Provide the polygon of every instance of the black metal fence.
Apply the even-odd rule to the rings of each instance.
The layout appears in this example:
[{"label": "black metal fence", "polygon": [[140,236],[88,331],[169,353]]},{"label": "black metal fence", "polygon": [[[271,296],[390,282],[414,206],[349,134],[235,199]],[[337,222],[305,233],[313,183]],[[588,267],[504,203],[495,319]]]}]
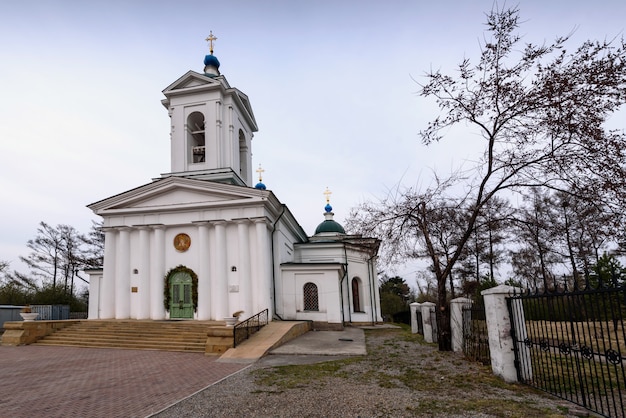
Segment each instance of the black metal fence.
[{"label": "black metal fence", "polygon": [[419,334],[424,336],[423,321],[421,309],[417,309],[416,312],[417,332]]},{"label": "black metal fence", "polygon": [[626,313],[626,288],[623,283],[609,282],[587,279],[583,286],[575,286],[569,291],[567,281],[548,290],[536,289],[532,292],[510,296],[508,302],[511,318],[518,379],[522,382],[582,406],[601,415],[613,417],[626,417],[626,357],[626,334],[624,324]]},{"label": "black metal fence", "polygon": [[260,330],[264,326],[268,324],[268,309],[265,310],[235,325],[234,330],[234,341],[233,345],[235,348],[239,344],[248,339],[252,335]]},{"label": "black metal fence", "polygon": [[463,349],[464,355],[469,359],[473,361],[479,361],[485,365],[489,365],[491,361],[487,328],[485,309],[483,305],[475,304],[469,304],[462,308]]}]

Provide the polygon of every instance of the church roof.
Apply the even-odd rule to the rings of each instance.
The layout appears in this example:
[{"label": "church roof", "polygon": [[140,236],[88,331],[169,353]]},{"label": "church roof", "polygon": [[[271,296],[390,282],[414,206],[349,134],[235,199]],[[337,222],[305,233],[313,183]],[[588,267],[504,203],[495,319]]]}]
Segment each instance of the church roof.
[{"label": "church roof", "polygon": [[327,197],[327,203],[324,209],[325,213],[324,215],[326,219],[316,227],[315,235],[322,234],[345,234],[344,228],[337,222],[332,219],[334,215],[332,211],[332,207],[329,202],[329,196],[331,193],[327,188],[325,193],[324,193]]},{"label": "church roof", "polygon": [[337,222],[331,219],[327,219],[318,225],[316,229],[315,234],[326,233],[330,233],[345,234],[344,228]]},{"label": "church roof", "polygon": [[247,95],[236,88],[230,86],[226,78],[222,75],[212,77],[189,70],[189,71],[165,88],[162,92],[167,98],[161,101],[164,107],[169,110],[171,99],[175,96],[220,89],[223,95],[232,97],[242,110],[243,115],[250,126],[250,129],[254,132],[258,132],[258,127]]}]

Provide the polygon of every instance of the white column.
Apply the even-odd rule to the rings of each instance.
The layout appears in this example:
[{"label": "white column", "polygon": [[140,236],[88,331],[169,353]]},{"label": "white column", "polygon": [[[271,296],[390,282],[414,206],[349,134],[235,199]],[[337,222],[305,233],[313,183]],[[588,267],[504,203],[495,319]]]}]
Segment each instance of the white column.
[{"label": "white column", "polygon": [[224,221],[218,221],[213,223],[215,231],[215,239],[214,252],[215,256],[211,258],[214,269],[211,282],[211,299],[214,310],[214,319],[221,319],[225,317],[231,316],[232,312],[228,312],[228,289],[227,282],[228,278],[227,273],[226,250],[226,234]]},{"label": "white column", "polygon": [[463,332],[463,307],[471,308],[473,301],[467,298],[456,298],[450,301],[451,327],[452,350],[456,352],[462,352],[464,343]]},{"label": "white column", "polygon": [[105,231],[105,240],[104,259],[103,274],[101,290],[101,306],[98,318],[103,319],[111,319],[115,317],[115,309],[116,267],[116,256],[117,230],[108,227]]},{"label": "white column", "polygon": [[165,267],[165,227],[157,224],[154,228],[152,252],[150,262],[150,318],[156,320],[165,319],[165,309],[163,303]]},{"label": "white column", "polygon": [[[492,370],[495,375],[499,376],[509,383],[518,381],[517,372],[515,365],[514,342],[511,332],[511,319],[507,304],[507,297],[512,295],[514,291],[521,292],[521,289],[505,285],[500,285],[480,292],[484,297],[486,321],[488,331]],[[519,342],[517,347],[520,351],[523,364],[530,365],[530,352],[523,342],[526,337],[526,332],[524,314],[520,306],[514,306],[516,314],[515,320],[516,337]],[[526,369],[522,374],[525,379],[532,377],[532,370]],[[513,304],[520,304],[521,300],[512,300]]]},{"label": "white column", "polygon": [[137,311],[137,319],[146,319],[150,318],[150,299],[151,295],[150,286],[150,261],[151,257],[150,234],[150,229],[147,227],[141,227],[139,231],[139,247],[140,255],[138,269],[139,278],[138,293],[138,299],[139,305]]},{"label": "white column", "polygon": [[431,307],[437,306],[431,302],[424,302],[421,307],[422,311],[422,316],[424,336],[424,340],[428,343],[434,343],[433,334],[433,330],[431,314]]},{"label": "white column", "polygon": [[210,262],[209,229],[209,223],[200,223],[198,226],[198,258],[199,262],[198,273],[198,295],[197,318],[200,320],[207,320],[211,319],[211,294],[210,271]]},{"label": "white column", "polygon": [[[420,308],[422,304],[415,302],[414,302],[409,305],[410,306],[411,322],[411,330],[413,334],[414,334],[418,333],[419,327],[418,328],[417,317],[417,312]],[[421,309],[420,312],[421,314]]]},{"label": "white column", "polygon": [[256,311],[249,314],[253,315],[265,309],[269,309],[269,318],[272,318],[273,314],[272,291],[272,276],[273,260],[271,260],[271,245],[269,237],[266,218],[255,219],[257,255],[257,266],[259,273],[257,283],[255,283],[255,294],[258,295],[253,310]]},{"label": "white column", "polygon": [[249,317],[256,314],[253,310],[253,302],[252,298],[253,292],[251,276],[251,270],[249,228],[249,220],[237,220],[238,228],[239,254],[238,271],[240,280],[239,283],[239,290],[241,297],[240,301],[242,304],[241,309],[244,310],[244,317]]},{"label": "white column", "polygon": [[130,318],[130,232],[130,228],[121,228],[118,235],[116,277],[115,300],[116,298],[115,311],[115,319],[126,319]]},{"label": "white column", "polygon": [[102,279],[102,270],[85,270],[85,273],[89,275],[89,298],[88,315],[88,319],[98,319],[100,311],[101,306],[102,296],[101,287],[103,282]]}]

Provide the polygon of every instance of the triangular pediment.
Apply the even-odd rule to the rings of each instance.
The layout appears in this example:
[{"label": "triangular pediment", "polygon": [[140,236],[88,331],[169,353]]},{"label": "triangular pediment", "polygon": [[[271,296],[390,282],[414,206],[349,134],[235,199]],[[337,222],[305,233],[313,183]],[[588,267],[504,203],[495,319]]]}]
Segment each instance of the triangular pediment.
[{"label": "triangular pediment", "polygon": [[181,92],[190,90],[221,87],[224,88],[230,87],[222,82],[222,77],[211,77],[192,71],[188,71],[188,72],[163,90],[163,94],[167,96]]},{"label": "triangular pediment", "polygon": [[138,212],[169,211],[251,204],[265,200],[269,192],[250,188],[199,180],[195,180],[178,177],[171,177],[156,181],[94,203],[88,206],[96,213],[102,215],[113,212]]}]

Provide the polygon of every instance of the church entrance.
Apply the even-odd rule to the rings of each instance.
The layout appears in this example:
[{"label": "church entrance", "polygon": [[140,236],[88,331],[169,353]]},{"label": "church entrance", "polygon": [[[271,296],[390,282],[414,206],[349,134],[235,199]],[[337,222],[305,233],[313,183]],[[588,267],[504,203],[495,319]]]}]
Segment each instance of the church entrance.
[{"label": "church entrance", "polygon": [[175,272],[170,279],[170,318],[175,319],[192,319],[194,314],[194,307],[192,297],[192,291],[193,281],[191,275],[186,272]]}]

